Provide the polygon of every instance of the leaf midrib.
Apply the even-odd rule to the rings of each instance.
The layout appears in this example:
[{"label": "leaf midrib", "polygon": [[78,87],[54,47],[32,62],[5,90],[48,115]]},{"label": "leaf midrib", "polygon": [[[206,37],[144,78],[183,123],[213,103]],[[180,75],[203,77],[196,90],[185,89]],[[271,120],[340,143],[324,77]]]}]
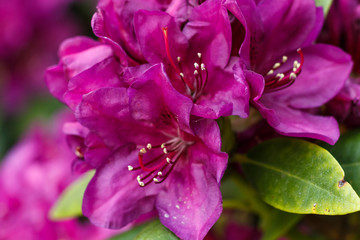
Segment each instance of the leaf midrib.
[{"label": "leaf midrib", "polygon": [[[277,172],[288,175],[288,176],[299,180],[303,182],[313,186],[323,191],[327,192],[331,195],[335,197],[337,199],[341,199],[339,200],[344,201],[344,199],[330,191],[315,184],[300,177],[284,171],[284,170],[262,163],[248,159],[242,161],[245,163],[248,162],[261,167],[266,168],[267,168],[276,172]],[[353,202],[345,199],[345,201],[350,203],[353,204],[357,204]]]}]

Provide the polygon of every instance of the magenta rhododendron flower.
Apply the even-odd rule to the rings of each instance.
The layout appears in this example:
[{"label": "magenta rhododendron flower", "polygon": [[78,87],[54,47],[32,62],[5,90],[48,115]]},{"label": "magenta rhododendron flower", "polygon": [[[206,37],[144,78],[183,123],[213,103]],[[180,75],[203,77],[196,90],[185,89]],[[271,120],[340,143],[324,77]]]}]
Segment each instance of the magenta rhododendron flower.
[{"label": "magenta rhododendron flower", "polygon": [[[164,8],[163,4],[155,3],[140,9],[136,1],[122,5],[117,1],[101,1],[99,10],[93,19],[93,28],[95,33],[105,41],[109,43],[116,49],[122,48],[130,57],[128,62],[132,65],[147,63],[152,64],[163,63],[171,82],[178,91],[193,100],[194,106],[191,114],[207,118],[217,118],[221,116],[236,115],[243,117],[248,116],[248,89],[242,78],[235,79],[232,73],[232,68],[236,59],[230,58],[231,42],[231,29],[227,11],[220,1],[213,0],[196,7],[189,4],[185,6],[185,2],[174,1],[166,7],[167,11],[153,11]],[[121,11],[116,13],[115,9]]]},{"label": "magenta rhododendron flower", "polygon": [[339,92],[348,76],[352,66],[350,57],[338,48],[332,46],[320,44],[311,44],[316,38],[322,24],[322,9],[316,8],[313,0],[273,1],[263,0],[257,4],[253,1],[243,0],[245,1],[227,1],[228,8],[245,28],[244,40],[239,52],[241,60],[239,65],[245,69],[245,75],[251,88],[251,102],[274,129],[283,135],[299,137],[308,137],[322,140],[334,145],[339,136],[338,125],[334,118],[310,114],[309,109],[320,107],[332,98]]},{"label": "magenta rhododendron flower", "polygon": [[51,207],[55,202],[62,191],[74,180],[80,175],[71,173],[71,162],[73,158],[73,152],[67,150],[67,144],[62,133],[62,123],[70,118],[66,115],[60,115],[58,122],[51,126],[52,132],[45,126],[35,128],[10,151],[2,163],[0,169],[0,239],[14,240],[23,239],[43,239],[47,240],[60,239],[105,239],[116,232],[98,228],[88,223],[75,220],[69,220],[54,222],[48,218],[49,211]]},{"label": "magenta rhododendron flower", "polygon": [[222,207],[221,194],[219,188],[219,184],[227,163],[227,154],[219,152],[221,141],[218,127],[215,121],[190,117],[190,113],[193,105],[191,99],[177,92],[172,86],[162,64],[156,64],[135,79],[129,88],[102,88],[85,95],[76,112],[78,121],[92,132],[97,134],[112,151],[111,155],[103,165],[98,168],[85,193],[83,207],[83,213],[96,225],[111,228],[120,228],[144,214],[156,209],[163,224],[182,239],[202,239],[221,214]]}]

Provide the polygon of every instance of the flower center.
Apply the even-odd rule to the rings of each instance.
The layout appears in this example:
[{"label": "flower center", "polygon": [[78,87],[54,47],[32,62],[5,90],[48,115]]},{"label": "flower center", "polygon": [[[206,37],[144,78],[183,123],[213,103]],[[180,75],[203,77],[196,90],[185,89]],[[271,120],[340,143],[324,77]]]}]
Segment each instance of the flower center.
[{"label": "flower center", "polygon": [[170,51],[168,36],[168,28],[163,26],[162,30],[164,38],[166,53],[170,64],[174,70],[185,86],[187,94],[191,96],[194,102],[200,97],[205,87],[208,80],[208,72],[202,59],[202,54],[198,51],[197,56],[198,60],[194,62],[193,66],[194,66],[193,76],[185,76],[183,69],[181,58],[180,56],[177,56],[177,65],[173,60]]},{"label": "flower center", "polygon": [[293,68],[285,71],[286,72],[279,72],[277,69],[281,67],[286,61],[287,63],[287,56],[283,56],[281,62],[276,62],[273,66],[267,73],[265,79],[265,88],[264,92],[271,92],[280,90],[285,88],[288,87],[294,83],[296,78],[301,72],[304,61],[304,56],[302,51],[300,47],[297,51],[297,52],[300,56],[300,64],[296,59],[293,63]]},{"label": "flower center", "polygon": [[142,171],[136,178],[138,182],[139,186],[143,187],[149,185],[152,181],[156,184],[162,183],[169,175],[178,161],[181,156],[185,151],[188,145],[185,141],[178,137],[174,137],[168,141],[159,145],[154,146],[149,143],[144,147],[139,150],[138,156],[138,160],[139,166],[134,168],[132,165],[128,165],[128,170],[131,171],[137,170]]}]

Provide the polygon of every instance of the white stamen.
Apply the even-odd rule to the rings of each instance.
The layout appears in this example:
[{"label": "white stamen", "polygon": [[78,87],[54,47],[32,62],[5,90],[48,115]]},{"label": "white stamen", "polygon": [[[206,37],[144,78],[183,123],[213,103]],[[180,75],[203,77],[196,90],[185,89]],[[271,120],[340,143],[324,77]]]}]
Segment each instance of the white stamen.
[{"label": "white stamen", "polygon": [[195,62],[194,65],[195,69],[198,69],[199,68],[199,64]]},{"label": "white stamen", "polygon": [[274,73],[274,71],[272,69],[268,71],[267,75],[270,75]]},{"label": "white stamen", "polygon": [[276,69],[280,67],[281,65],[281,64],[277,62],[277,64],[276,62],[273,66],[273,69]]},{"label": "white stamen", "polygon": [[141,180],[141,178],[139,174],[137,177],[137,181],[140,182]]},{"label": "white stamen", "polygon": [[169,153],[168,152],[166,148],[163,148],[164,155],[165,154]]},{"label": "white stamen", "polygon": [[169,165],[171,163],[171,159],[167,157],[166,160]]},{"label": "white stamen", "polygon": [[298,71],[297,70],[297,68],[295,67],[291,70],[294,72]]},{"label": "white stamen", "polygon": [[159,182],[159,181],[157,178],[153,178],[154,183],[155,182]]},{"label": "white stamen", "polygon": [[202,56],[202,54],[201,53],[197,53],[198,58],[201,58]]},{"label": "white stamen", "polygon": [[177,58],[178,63],[179,62],[181,61],[181,57],[179,55]]},{"label": "white stamen", "polygon": [[145,154],[147,152],[145,148],[141,148],[143,149],[140,149],[140,153]]},{"label": "white stamen", "polygon": [[287,56],[283,56],[282,58],[282,62],[285,63],[287,61],[288,57]]},{"label": "white stamen", "polygon": [[196,70],[194,70],[194,75],[198,75],[198,71]]},{"label": "white stamen", "polygon": [[293,63],[293,68],[298,68],[299,64],[299,63],[296,59]]},{"label": "white stamen", "polygon": [[148,142],[147,147],[149,150],[152,148],[152,145],[149,143]]},{"label": "white stamen", "polygon": [[169,218],[169,214],[165,213],[167,214],[164,214],[165,219],[166,218]]},{"label": "white stamen", "polygon": [[133,170],[133,166],[129,165],[128,166],[128,170],[131,171]]},{"label": "white stamen", "polygon": [[295,80],[297,76],[294,72],[292,72],[289,77],[291,81],[292,80]]},{"label": "white stamen", "polygon": [[184,78],[184,74],[182,72],[178,75],[180,75],[180,77]]},{"label": "white stamen", "polygon": [[161,146],[161,148],[165,148],[165,143],[162,143]]},{"label": "white stamen", "polygon": [[175,208],[180,209],[180,206],[178,205],[175,206],[177,207]]},{"label": "white stamen", "polygon": [[157,174],[158,176],[162,176],[162,172],[160,170]]},{"label": "white stamen", "polygon": [[145,183],[144,185],[144,182],[140,182],[142,181],[138,182],[141,187],[144,187]]},{"label": "white stamen", "polygon": [[282,80],[283,79],[285,75],[283,73],[279,73],[275,75],[277,76],[276,77],[280,79],[278,80]]},{"label": "white stamen", "polygon": [[298,62],[296,67],[299,68],[301,64],[299,63]]},{"label": "white stamen", "polygon": [[203,62],[201,65],[201,69],[203,72],[206,68],[205,69],[205,64]]}]

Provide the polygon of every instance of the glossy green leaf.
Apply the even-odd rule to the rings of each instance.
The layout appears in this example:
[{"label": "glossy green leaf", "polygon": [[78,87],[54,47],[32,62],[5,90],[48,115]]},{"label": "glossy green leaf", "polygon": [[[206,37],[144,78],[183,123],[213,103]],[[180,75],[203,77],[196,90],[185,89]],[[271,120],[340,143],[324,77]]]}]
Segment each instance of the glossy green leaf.
[{"label": "glossy green leaf", "polygon": [[[226,179],[222,182],[221,187],[223,198],[223,205],[224,209],[237,209],[243,211],[252,211],[259,215],[260,219],[260,226],[263,233],[262,240],[274,240],[284,235],[290,229],[301,219],[302,215],[298,214],[293,214],[276,209],[268,205],[262,201],[251,187],[241,179],[239,175],[235,175]],[[239,161],[240,155],[234,157],[234,161]]]},{"label": "glossy green leaf", "polygon": [[95,172],[96,171],[92,170],[84,174],[65,189],[51,209],[49,214],[49,218],[53,220],[61,220],[78,217],[82,215],[82,202],[84,193],[87,186],[93,176],[94,176]]},{"label": "glossy green leaf", "polygon": [[263,200],[269,204],[281,210],[296,213],[310,213],[326,215],[339,215],[354,212],[360,210],[360,199],[349,183],[343,182],[344,176],[344,172],[339,164],[333,156],[324,149],[315,144],[303,140],[286,138],[279,138],[263,142],[249,151],[248,157],[241,160],[244,171],[247,177],[252,183]]},{"label": "glossy green leaf", "polygon": [[134,239],[135,240],[164,240],[162,239],[171,240],[176,240],[180,239],[178,238],[169,230],[161,224],[159,220],[157,220],[150,223],[145,227],[140,232]]},{"label": "glossy green leaf", "polygon": [[108,240],[134,240],[135,237],[148,225],[149,225],[149,223],[145,223],[132,228],[128,231],[112,237]]},{"label": "glossy green leaf", "polygon": [[328,13],[330,9],[332,2],[332,0],[315,0],[316,4],[316,6],[323,7],[324,13],[324,15],[325,17]]},{"label": "glossy green leaf", "polygon": [[338,142],[333,146],[326,144],[322,145],[336,158],[344,170],[345,172],[345,180],[348,181],[357,193],[359,196],[360,194],[360,135],[360,130],[353,130],[350,132],[348,132],[341,136]]}]

